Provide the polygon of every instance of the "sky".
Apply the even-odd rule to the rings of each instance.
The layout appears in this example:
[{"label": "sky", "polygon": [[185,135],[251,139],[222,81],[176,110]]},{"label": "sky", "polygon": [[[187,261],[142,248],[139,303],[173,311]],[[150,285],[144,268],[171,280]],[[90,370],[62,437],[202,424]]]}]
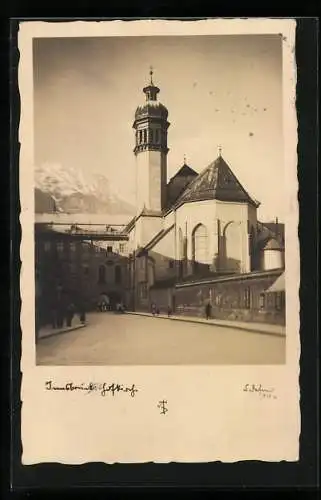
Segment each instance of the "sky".
[{"label": "sky", "polygon": [[218,150],[221,145],[223,157],[246,190],[261,203],[258,214],[261,220],[284,219],[284,173],[282,123],[282,52],[281,37],[274,35],[217,35],[213,36],[66,38],[34,39],[34,99],[35,163],[37,168],[46,163],[54,163],[88,172],[104,174],[108,177],[111,189],[128,202],[135,204],[135,168],[133,119],[136,107],[146,101],[142,89],[148,83],[150,65],[154,68],[153,82],[160,88],[159,99],[168,109],[170,126],[168,132],[168,180],[182,165],[184,160],[199,173],[218,156]]}]

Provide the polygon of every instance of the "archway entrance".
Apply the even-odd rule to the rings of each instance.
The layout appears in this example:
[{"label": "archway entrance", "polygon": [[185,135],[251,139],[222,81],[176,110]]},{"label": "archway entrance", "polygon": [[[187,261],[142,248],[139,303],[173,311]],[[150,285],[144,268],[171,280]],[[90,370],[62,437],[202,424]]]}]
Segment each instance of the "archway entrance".
[{"label": "archway entrance", "polygon": [[108,291],[108,290],[103,292],[103,295],[106,295],[109,299],[109,304],[110,310],[116,310],[116,304],[122,301],[122,294],[116,291]]}]

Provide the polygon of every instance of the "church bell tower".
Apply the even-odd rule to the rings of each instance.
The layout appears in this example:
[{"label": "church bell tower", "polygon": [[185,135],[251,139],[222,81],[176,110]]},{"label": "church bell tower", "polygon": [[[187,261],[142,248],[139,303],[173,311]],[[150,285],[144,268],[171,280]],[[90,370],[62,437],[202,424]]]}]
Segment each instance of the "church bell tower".
[{"label": "church bell tower", "polygon": [[167,120],[168,114],[167,108],[157,100],[157,94],[161,91],[153,82],[153,72],[151,68],[150,73],[150,82],[143,90],[146,97],[145,103],[136,109],[133,127],[135,131],[135,146],[134,151],[136,158],[136,197],[137,215],[144,210],[150,212],[160,213],[166,207],[167,160],[168,147],[167,146],[167,131],[170,124]]}]

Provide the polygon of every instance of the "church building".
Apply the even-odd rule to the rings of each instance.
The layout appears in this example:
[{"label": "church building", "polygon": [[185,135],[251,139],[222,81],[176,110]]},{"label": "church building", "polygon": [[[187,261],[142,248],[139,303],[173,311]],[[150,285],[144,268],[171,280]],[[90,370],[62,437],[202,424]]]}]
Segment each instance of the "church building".
[{"label": "church building", "polygon": [[284,322],[285,291],[268,294],[268,289],[284,272],[284,225],[277,222],[265,224],[257,220],[258,201],[253,199],[237,178],[219,150],[218,156],[198,174],[185,162],[167,183],[167,162],[168,148],[167,139],[169,130],[168,111],[158,98],[160,90],[154,83],[152,70],[149,84],[144,88],[145,102],[136,109],[133,126],[135,135],[136,181],[137,202],[135,215],[125,229],[129,237],[128,246],[129,259],[128,266],[129,279],[125,299],[129,308],[137,310],[149,310],[153,302],[164,312],[170,307],[176,313],[197,315],[202,314],[206,303],[210,302],[215,316],[219,318],[237,319],[257,321]]}]

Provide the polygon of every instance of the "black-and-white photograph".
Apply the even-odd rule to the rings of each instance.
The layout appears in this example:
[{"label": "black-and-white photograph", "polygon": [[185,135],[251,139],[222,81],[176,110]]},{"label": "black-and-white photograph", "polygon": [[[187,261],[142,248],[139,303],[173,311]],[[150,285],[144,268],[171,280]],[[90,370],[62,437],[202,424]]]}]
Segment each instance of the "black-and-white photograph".
[{"label": "black-and-white photograph", "polygon": [[37,365],[280,365],[286,363],[285,278],[285,196],[282,103],[282,38],[279,34],[261,35],[168,36],[33,38],[33,61],[35,240],[35,335]]}]

